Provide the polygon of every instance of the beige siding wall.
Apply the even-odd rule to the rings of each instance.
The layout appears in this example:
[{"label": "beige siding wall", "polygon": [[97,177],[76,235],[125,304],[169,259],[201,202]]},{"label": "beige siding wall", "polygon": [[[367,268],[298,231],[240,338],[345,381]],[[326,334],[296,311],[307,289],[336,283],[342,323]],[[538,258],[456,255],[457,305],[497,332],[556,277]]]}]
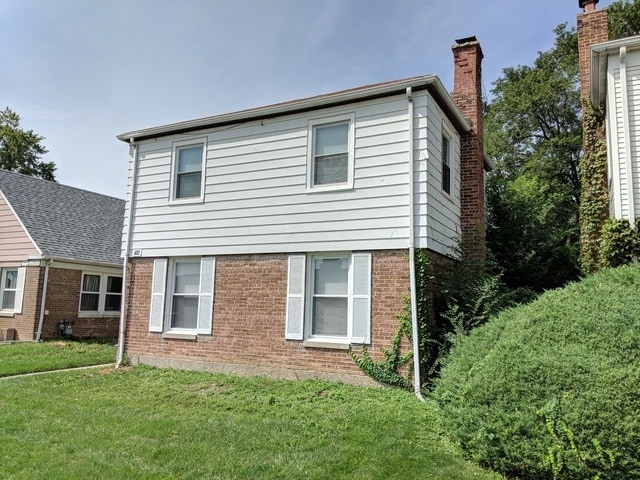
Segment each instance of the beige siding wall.
[{"label": "beige siding wall", "polygon": [[17,265],[26,260],[30,255],[34,255],[39,253],[37,249],[25,231],[22,225],[16,217],[13,211],[7,203],[3,195],[0,192],[0,267],[7,266]]}]

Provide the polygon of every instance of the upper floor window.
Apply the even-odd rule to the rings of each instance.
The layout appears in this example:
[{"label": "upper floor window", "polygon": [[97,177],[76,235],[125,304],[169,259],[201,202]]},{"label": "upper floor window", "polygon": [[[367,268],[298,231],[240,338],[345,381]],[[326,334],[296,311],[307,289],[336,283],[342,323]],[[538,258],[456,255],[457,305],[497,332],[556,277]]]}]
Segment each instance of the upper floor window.
[{"label": "upper floor window", "polygon": [[353,183],[353,160],[354,156],[353,123],[353,115],[345,117],[338,117],[330,119],[313,120],[309,122],[309,152],[307,180],[307,188],[320,189],[335,189],[350,188]]},{"label": "upper floor window", "polygon": [[172,196],[172,200],[199,200],[203,198],[204,188],[204,173],[206,144],[204,140],[200,140],[174,143],[174,152]]},{"label": "upper floor window", "polygon": [[92,315],[116,315],[120,312],[123,286],[122,277],[96,273],[83,273],[81,289],[79,312],[85,316]]},{"label": "upper floor window", "polygon": [[442,167],[442,187],[443,191],[450,195],[451,192],[451,172],[450,149],[450,141],[448,137],[443,134],[442,137],[441,158]]}]

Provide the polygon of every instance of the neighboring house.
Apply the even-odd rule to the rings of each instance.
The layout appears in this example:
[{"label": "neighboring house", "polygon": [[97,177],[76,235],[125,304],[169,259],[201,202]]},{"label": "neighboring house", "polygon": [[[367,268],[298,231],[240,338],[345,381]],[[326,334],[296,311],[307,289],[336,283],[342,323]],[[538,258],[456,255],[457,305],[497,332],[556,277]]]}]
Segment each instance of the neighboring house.
[{"label": "neighboring house", "polygon": [[121,235],[125,201],[118,199],[0,169],[0,340],[32,340],[71,335],[81,337],[116,337],[118,333],[122,288]]},{"label": "neighboring house", "polygon": [[128,264],[123,352],[132,362],[236,372],[266,373],[289,378],[338,374],[351,380],[366,378],[345,352],[366,345],[374,356],[380,356],[380,347],[390,345],[411,282],[408,255],[414,247],[428,249],[433,263],[451,262],[452,249],[462,232],[484,231],[484,187],[485,163],[482,146],[481,64],[482,52],[474,36],[454,45],[455,83],[453,99],[436,76],[432,75],[394,81],[243,111],[125,133],[117,137],[130,144],[131,158],[123,246]]},{"label": "neighboring house", "polygon": [[607,9],[596,9],[597,0],[580,0],[579,5],[584,9],[584,13],[578,16],[578,31],[580,58],[581,81],[583,96],[590,101],[595,109],[603,111],[605,115],[605,138],[607,149],[607,185],[609,193],[609,213],[612,218],[629,220],[633,223],[640,215],[640,98],[640,36],[608,41],[608,20]]},{"label": "neighboring house", "polygon": [[613,218],[634,221],[640,216],[640,36],[596,44],[591,47],[592,62],[591,97],[593,105],[605,106],[606,116],[606,132],[608,163],[608,174],[610,198],[610,213]]}]

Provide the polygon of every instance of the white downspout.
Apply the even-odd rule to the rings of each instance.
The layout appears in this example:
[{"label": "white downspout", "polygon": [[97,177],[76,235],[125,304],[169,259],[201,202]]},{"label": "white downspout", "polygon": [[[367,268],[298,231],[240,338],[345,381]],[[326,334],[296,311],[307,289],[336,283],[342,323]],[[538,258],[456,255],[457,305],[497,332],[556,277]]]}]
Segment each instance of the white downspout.
[{"label": "white downspout", "polygon": [[122,279],[123,288],[121,306],[121,311],[119,328],[118,345],[115,368],[119,368],[123,360],[124,354],[125,327],[126,323],[126,307],[128,299],[127,294],[127,283],[128,279],[127,270],[132,233],[133,221],[137,174],[138,160],[138,149],[134,138],[130,138],[130,146],[132,150],[131,154],[132,158],[132,174],[128,216],[127,232],[124,249],[123,262],[123,272]]},{"label": "white downspout", "polygon": [[406,93],[408,104],[408,139],[409,151],[408,155],[409,173],[409,257],[410,279],[410,298],[411,308],[413,355],[414,379],[414,392],[416,396],[420,401],[424,401],[421,392],[419,348],[416,287],[415,259],[415,228],[414,183],[414,107],[411,87],[406,87]]},{"label": "white downspout", "polygon": [[38,327],[35,341],[38,342],[41,340],[41,336],[43,325],[45,313],[46,296],[47,292],[48,280],[49,268],[53,261],[52,259],[49,259],[45,266],[45,270],[44,275],[42,291],[41,300],[39,319]]}]

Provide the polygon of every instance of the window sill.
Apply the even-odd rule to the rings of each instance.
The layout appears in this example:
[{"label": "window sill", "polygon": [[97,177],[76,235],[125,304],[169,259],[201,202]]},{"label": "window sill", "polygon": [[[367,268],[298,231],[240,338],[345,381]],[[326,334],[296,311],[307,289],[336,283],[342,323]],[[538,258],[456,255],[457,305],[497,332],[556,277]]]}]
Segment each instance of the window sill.
[{"label": "window sill", "polygon": [[348,343],[339,343],[326,341],[308,340],[303,342],[303,347],[308,348],[321,348],[326,349],[345,350],[349,350],[352,346]]},{"label": "window sill", "polygon": [[15,313],[12,311],[0,311],[0,317],[7,317],[11,318],[15,317]]},{"label": "window sill", "polygon": [[170,205],[176,206],[177,205],[181,205],[200,204],[204,203],[204,199],[203,195],[198,197],[175,198],[170,199],[168,203]]},{"label": "window sill", "polygon": [[120,312],[108,313],[93,312],[89,312],[85,311],[86,312],[79,312],[78,314],[78,318],[116,318],[120,316]]},{"label": "window sill", "polygon": [[333,192],[346,191],[350,191],[354,190],[353,182],[346,184],[341,184],[329,185],[321,186],[323,185],[313,186],[308,186],[306,189],[306,193],[312,193]]},{"label": "window sill", "polygon": [[165,339],[171,339],[188,340],[192,340],[192,341],[197,339],[197,334],[179,333],[169,332],[166,332],[162,333],[162,338]]}]

